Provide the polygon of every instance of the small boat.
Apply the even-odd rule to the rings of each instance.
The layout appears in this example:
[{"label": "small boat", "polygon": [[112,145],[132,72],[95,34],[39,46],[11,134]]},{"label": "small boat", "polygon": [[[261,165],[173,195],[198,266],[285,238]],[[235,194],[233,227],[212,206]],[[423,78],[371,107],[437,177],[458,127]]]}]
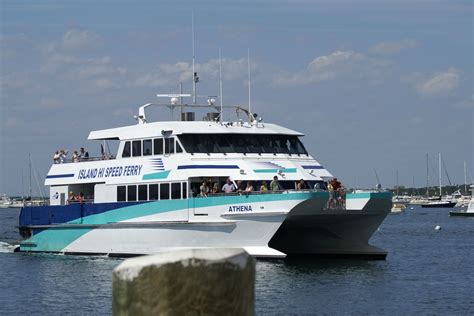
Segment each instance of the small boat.
[{"label": "small boat", "polygon": [[12,200],[6,195],[4,194],[0,200],[0,208],[10,208],[12,204]]},{"label": "small boat", "polygon": [[461,210],[457,211],[450,211],[449,215],[452,216],[459,216],[470,217],[474,217],[474,185],[471,185],[471,193],[472,191],[471,199],[466,210],[466,211]]},{"label": "small boat", "polygon": [[391,210],[391,214],[399,214],[405,211],[406,207],[404,204],[398,203],[394,203]]}]

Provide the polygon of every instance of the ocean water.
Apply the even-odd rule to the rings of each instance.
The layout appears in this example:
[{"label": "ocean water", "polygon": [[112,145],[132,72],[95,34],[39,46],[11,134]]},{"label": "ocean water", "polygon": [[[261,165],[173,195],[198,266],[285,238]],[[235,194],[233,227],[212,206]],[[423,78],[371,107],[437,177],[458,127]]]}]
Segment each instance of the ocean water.
[{"label": "ocean water", "polygon": [[[291,315],[311,314],[316,315],[352,314],[427,315],[474,315],[474,218],[448,217],[449,209],[424,209],[415,207],[400,215],[389,215],[370,242],[389,251],[386,261],[346,260],[282,260],[257,262],[256,291],[256,312],[260,315],[272,314]],[[111,271],[123,260],[115,258],[13,253],[10,245],[17,243],[18,237],[16,228],[19,209],[0,209],[0,315],[19,314],[52,315],[73,314],[111,314]],[[434,230],[437,225],[441,226],[441,230]]]}]

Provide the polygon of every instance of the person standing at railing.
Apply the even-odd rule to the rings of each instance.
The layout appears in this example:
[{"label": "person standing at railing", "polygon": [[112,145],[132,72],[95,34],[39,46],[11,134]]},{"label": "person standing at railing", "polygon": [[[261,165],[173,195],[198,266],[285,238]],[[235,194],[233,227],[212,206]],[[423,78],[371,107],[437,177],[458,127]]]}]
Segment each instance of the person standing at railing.
[{"label": "person standing at railing", "polygon": [[305,183],[303,179],[299,179],[301,180],[297,183],[296,189],[297,187],[297,190],[304,190],[306,186],[305,187]]},{"label": "person standing at railing", "polygon": [[80,161],[80,156],[77,151],[74,151],[72,157],[72,162],[74,162],[75,163]]},{"label": "person standing at railing", "polygon": [[59,151],[56,151],[54,155],[53,156],[53,160],[54,164],[59,164],[60,162],[60,155]]},{"label": "person standing at railing", "polygon": [[212,194],[218,194],[220,192],[219,189],[218,184],[219,183],[215,182],[212,188]]},{"label": "person standing at railing", "polygon": [[327,186],[327,187],[329,194],[329,208],[333,207],[334,202],[335,198],[335,194],[334,189],[332,183],[332,181],[330,181]]},{"label": "person standing at railing", "polygon": [[89,157],[89,153],[86,151],[85,150],[82,146],[80,149],[80,151],[79,156],[81,160],[87,160]]},{"label": "person standing at railing", "polygon": [[202,185],[200,187],[200,196],[203,197],[207,197],[207,195],[209,192],[209,188],[207,184],[207,182],[205,179],[202,183]]},{"label": "person standing at railing", "polygon": [[223,185],[222,190],[225,193],[232,193],[235,189],[235,187],[230,178],[227,178],[226,181],[227,182]]},{"label": "person standing at railing", "polygon": [[253,183],[252,181],[248,181],[247,184],[247,185],[244,192],[250,192],[254,191]]},{"label": "person standing at railing", "polygon": [[266,181],[263,181],[260,187],[260,192],[264,192],[268,191],[267,185]]},{"label": "person standing at railing", "polygon": [[271,191],[278,191],[279,189],[279,184],[278,177],[276,176],[274,176],[272,181],[270,183],[270,187]]}]

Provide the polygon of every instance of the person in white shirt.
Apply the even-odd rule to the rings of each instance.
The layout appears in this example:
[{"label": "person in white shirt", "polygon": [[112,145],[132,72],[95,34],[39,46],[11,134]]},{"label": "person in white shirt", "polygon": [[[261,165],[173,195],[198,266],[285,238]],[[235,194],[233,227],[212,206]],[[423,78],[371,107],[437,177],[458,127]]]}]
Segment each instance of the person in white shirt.
[{"label": "person in white shirt", "polygon": [[235,187],[230,178],[227,178],[226,182],[222,188],[222,191],[226,193],[232,193],[235,189]]}]

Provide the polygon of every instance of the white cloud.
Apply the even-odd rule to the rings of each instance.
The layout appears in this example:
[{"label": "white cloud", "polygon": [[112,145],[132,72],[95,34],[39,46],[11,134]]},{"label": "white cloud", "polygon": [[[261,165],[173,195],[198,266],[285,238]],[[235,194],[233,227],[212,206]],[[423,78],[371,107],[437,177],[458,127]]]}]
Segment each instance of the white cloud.
[{"label": "white cloud", "polygon": [[460,79],[460,71],[455,68],[450,68],[444,72],[440,72],[433,75],[428,78],[419,80],[416,84],[416,88],[417,92],[423,96],[431,97],[447,95],[451,93],[458,88]]},{"label": "white cloud", "polygon": [[[140,75],[136,77],[135,82],[137,86],[153,87],[168,86],[177,81],[184,82],[188,82],[192,80],[192,64],[185,62],[179,62],[172,64],[161,64],[157,66],[155,70]],[[222,72],[223,80],[230,81],[243,79],[247,77],[247,60],[244,58],[240,59],[222,58]],[[219,59],[212,59],[205,63],[199,63],[195,65],[195,70],[200,78],[206,78],[207,81],[219,78]],[[258,67],[256,63],[251,63],[251,72],[254,73]]]},{"label": "white cloud", "polygon": [[398,53],[404,50],[413,48],[417,47],[418,43],[415,39],[403,39],[399,41],[387,41],[378,43],[373,46],[369,49],[370,52],[376,54],[393,54]]},{"label": "white cloud", "polygon": [[282,87],[286,87],[320,82],[333,80],[344,75],[348,75],[351,74],[360,77],[364,77],[371,71],[376,68],[384,65],[384,64],[374,60],[372,60],[361,54],[353,51],[336,51],[328,55],[320,56],[313,59],[303,70],[292,73],[283,72],[273,78],[273,85]]},{"label": "white cloud", "polygon": [[66,32],[63,37],[61,45],[63,49],[68,50],[79,50],[97,47],[101,45],[101,41],[100,37],[96,34],[85,30],[75,29],[71,29]]}]

